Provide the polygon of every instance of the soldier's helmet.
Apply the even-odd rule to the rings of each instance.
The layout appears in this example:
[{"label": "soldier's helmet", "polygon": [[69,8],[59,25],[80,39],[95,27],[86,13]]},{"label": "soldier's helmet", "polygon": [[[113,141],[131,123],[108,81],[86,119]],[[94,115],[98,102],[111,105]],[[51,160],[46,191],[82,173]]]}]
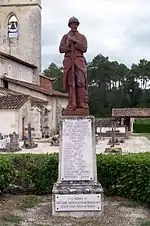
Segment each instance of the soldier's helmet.
[{"label": "soldier's helmet", "polygon": [[68,25],[70,28],[70,24],[73,23],[77,23],[79,25],[80,24],[78,19],[75,17],[71,17],[69,20]]}]

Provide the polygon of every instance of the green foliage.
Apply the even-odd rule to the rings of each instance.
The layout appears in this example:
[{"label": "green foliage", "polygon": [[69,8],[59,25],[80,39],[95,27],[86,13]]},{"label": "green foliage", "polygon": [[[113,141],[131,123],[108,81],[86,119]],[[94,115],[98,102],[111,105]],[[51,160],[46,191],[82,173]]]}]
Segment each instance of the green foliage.
[{"label": "green foliage", "polygon": [[60,91],[64,92],[63,91],[62,82],[62,67],[60,67],[53,63],[51,63],[48,68],[43,71],[43,75],[50,78],[54,78],[55,79],[53,83],[53,89]]},{"label": "green foliage", "polygon": [[5,158],[5,156],[0,156],[0,194],[4,192],[9,186],[12,180],[13,176],[13,172],[11,162],[9,159],[10,158]]},{"label": "green foliage", "polygon": [[117,155],[98,155],[97,159],[98,167],[98,178],[105,190],[107,194],[112,195],[118,195],[131,198],[139,201],[146,202],[150,202],[150,179],[149,175],[150,171],[150,153],[141,153],[137,154]]},{"label": "green foliage", "polygon": [[12,161],[13,169],[15,170],[15,174],[14,183],[25,188],[33,189],[39,194],[41,194],[49,192],[52,190],[53,183],[57,180],[58,173],[57,169],[58,165],[58,156],[57,154],[53,154],[51,155],[13,155],[12,157]]},{"label": "green foliage", "polygon": [[[89,90],[89,98],[90,114],[99,117],[107,117],[111,116],[112,108],[137,108],[135,107],[150,108],[150,88],[149,84],[150,78],[150,61],[142,59],[136,64],[132,64],[131,68],[129,68],[125,65],[116,61],[110,61],[108,57],[103,56],[102,54],[99,54],[93,58],[91,62],[88,62],[87,69],[87,74]],[[52,77],[56,79],[53,83],[53,88],[60,91],[63,91],[62,86],[62,81],[63,73],[62,75],[63,68],[53,63],[51,63],[48,68],[43,71],[43,74],[48,77]]]},{"label": "green foliage", "polygon": [[[104,189],[105,194],[114,195],[118,195],[131,198],[139,201],[146,202],[150,202],[150,153],[141,153],[139,154],[115,155],[107,155],[101,154],[97,155],[97,159],[98,179],[101,183]],[[2,157],[0,157],[0,187],[1,191],[8,190],[9,184],[13,184],[17,186],[21,186],[29,191],[32,187],[34,193],[42,194],[51,193],[53,185],[57,180],[58,174],[58,154],[42,155],[25,155],[5,155]]]},{"label": "green foliage", "polygon": [[134,133],[150,133],[150,124],[146,123],[134,123],[133,125],[133,129]]},{"label": "green foliage", "polygon": [[148,118],[139,118],[135,120],[135,123],[140,124],[150,124],[150,119]]}]

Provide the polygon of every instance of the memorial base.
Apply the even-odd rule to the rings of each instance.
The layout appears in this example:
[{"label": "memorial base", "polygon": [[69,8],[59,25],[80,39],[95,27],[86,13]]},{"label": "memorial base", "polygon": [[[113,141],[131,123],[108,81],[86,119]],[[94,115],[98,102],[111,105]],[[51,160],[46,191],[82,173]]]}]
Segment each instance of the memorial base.
[{"label": "memorial base", "polygon": [[83,182],[68,181],[66,182],[58,182],[54,185],[53,189],[52,202],[52,214],[53,216],[74,217],[84,217],[101,216],[102,213],[104,208],[103,203],[104,205],[104,198],[102,186],[98,183],[91,182]]},{"label": "memorial base", "polygon": [[79,108],[73,109],[67,108],[63,110],[62,115],[65,116],[88,116],[89,114],[89,108]]},{"label": "memorial base", "polygon": [[97,179],[96,151],[95,136],[95,121],[93,116],[83,116],[63,116],[60,122],[60,140],[59,163],[59,174],[57,183],[54,185],[52,195],[52,215],[57,216],[86,217],[97,216],[101,216],[103,209],[103,190]]}]

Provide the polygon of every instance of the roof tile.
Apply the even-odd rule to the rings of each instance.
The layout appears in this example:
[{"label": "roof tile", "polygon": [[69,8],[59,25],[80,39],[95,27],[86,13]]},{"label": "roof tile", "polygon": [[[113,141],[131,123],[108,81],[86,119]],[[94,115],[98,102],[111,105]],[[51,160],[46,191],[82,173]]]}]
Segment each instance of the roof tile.
[{"label": "roof tile", "polygon": [[0,97],[0,109],[20,109],[21,106],[27,101],[29,97],[26,95],[7,95],[9,96],[4,96]]}]

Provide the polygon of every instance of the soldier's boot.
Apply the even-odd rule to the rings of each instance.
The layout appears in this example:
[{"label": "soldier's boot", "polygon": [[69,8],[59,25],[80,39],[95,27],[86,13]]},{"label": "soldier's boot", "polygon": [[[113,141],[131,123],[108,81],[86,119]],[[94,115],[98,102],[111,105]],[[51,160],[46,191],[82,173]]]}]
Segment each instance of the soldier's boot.
[{"label": "soldier's boot", "polygon": [[81,108],[85,108],[85,89],[83,88],[77,88],[77,94],[78,106],[76,107]]},{"label": "soldier's boot", "polygon": [[68,90],[68,104],[67,108],[76,109],[76,99],[75,92],[75,88],[71,87],[69,87]]}]

